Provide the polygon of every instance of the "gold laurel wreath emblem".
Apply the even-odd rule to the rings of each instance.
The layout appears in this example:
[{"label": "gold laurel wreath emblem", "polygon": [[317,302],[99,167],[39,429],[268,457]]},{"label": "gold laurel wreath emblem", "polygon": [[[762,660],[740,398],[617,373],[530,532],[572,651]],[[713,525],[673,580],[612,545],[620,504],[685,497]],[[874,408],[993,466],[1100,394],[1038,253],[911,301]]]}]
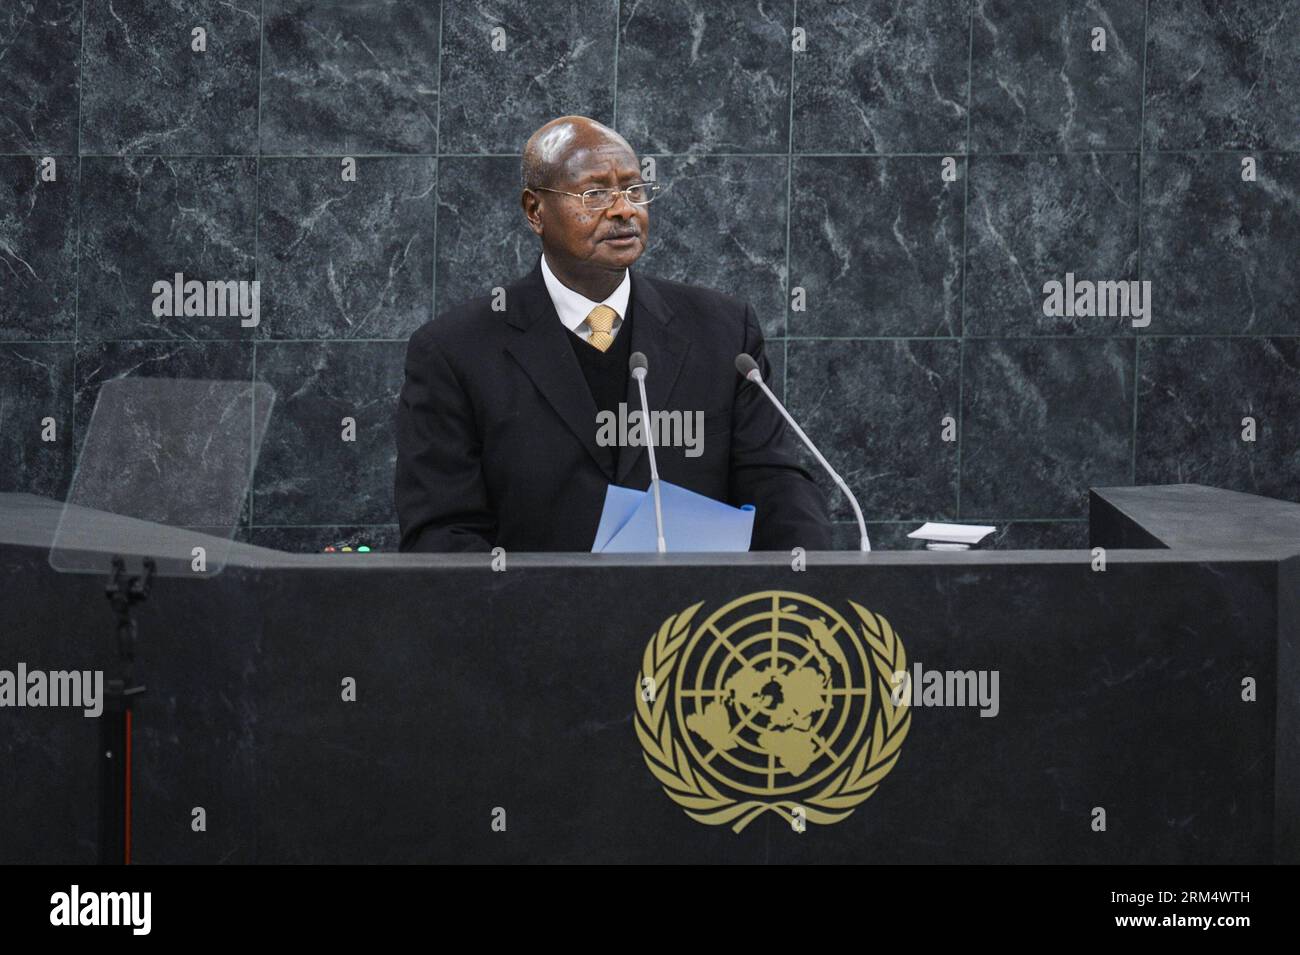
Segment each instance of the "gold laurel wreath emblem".
[{"label": "gold laurel wreath emblem", "polygon": [[910,726],[910,693],[898,705],[892,701],[892,674],[907,671],[905,648],[886,619],[849,600],[862,623],[862,632],[880,679],[880,711],[874,722],[870,738],[862,745],[851,765],[833,778],[830,784],[802,801],[785,799],[772,802],[730,799],[690,764],[685,748],[674,735],[667,705],[672,693],[655,691],[648,700],[643,690],[647,676],[655,688],[668,687],[678,657],[688,639],[690,623],[703,601],[667,618],[647,645],[637,682],[635,727],[647,766],[664,787],[666,794],[694,820],[710,825],[731,824],[737,834],[765,811],[773,811],[794,824],[794,810],[801,809],[806,820],[821,824],[833,824],[848,818],[858,806],[872,795],[895,764]]}]

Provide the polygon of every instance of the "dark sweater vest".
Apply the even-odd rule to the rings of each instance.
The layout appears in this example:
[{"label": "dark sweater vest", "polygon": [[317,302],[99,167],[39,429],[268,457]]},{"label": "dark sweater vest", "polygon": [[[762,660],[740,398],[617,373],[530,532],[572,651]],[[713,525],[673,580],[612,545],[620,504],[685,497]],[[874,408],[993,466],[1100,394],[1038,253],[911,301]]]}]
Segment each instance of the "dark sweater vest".
[{"label": "dark sweater vest", "polygon": [[[631,327],[633,319],[630,299],[621,325],[609,349],[602,352],[585,342],[576,333],[568,332],[570,342],[598,411],[609,411],[617,418],[619,404],[625,401],[629,377],[628,364],[631,352]],[[619,448],[614,446],[600,449],[612,475],[617,469]],[[594,419],[590,424],[594,431],[598,426]]]}]

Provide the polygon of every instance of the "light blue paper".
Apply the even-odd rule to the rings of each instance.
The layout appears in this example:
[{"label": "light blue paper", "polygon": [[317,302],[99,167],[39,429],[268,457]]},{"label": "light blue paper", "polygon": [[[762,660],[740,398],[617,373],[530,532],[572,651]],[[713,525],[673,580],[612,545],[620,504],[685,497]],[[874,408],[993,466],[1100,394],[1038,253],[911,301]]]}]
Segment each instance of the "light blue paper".
[{"label": "light blue paper", "polygon": [[[755,511],[752,505],[736,508],[662,480],[660,490],[665,539],[668,552],[746,552],[750,547]],[[593,546],[593,552],[616,553],[657,553],[657,533],[653,492],[611,487],[607,491],[605,507]]]},{"label": "light blue paper", "polygon": [[592,548],[593,553],[601,552],[613,537],[630,519],[645,495],[645,492],[609,484],[603,510]]}]

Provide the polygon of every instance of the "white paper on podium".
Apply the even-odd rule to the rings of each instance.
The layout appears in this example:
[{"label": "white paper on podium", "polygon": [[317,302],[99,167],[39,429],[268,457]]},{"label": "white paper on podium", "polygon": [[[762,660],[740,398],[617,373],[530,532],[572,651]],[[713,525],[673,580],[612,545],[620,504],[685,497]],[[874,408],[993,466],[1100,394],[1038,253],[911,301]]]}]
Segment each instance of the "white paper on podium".
[{"label": "white paper on podium", "polygon": [[[670,483],[660,481],[660,495],[667,552],[744,552],[749,550],[755,513],[753,505],[736,508]],[[592,553],[657,553],[657,532],[653,493],[610,485],[592,549]]]},{"label": "white paper on podium", "polygon": [[995,526],[927,522],[921,527],[908,534],[909,538],[941,542],[963,543],[972,545],[977,543],[989,534],[996,530]]}]

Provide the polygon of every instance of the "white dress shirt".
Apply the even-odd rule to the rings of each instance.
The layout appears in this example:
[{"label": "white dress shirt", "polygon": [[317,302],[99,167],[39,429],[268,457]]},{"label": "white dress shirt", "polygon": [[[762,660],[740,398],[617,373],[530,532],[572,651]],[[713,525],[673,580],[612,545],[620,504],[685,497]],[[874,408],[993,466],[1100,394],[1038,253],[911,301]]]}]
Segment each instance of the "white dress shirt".
[{"label": "white dress shirt", "polygon": [[612,338],[616,337],[622,325],[630,294],[630,272],[625,269],[622,283],[602,302],[595,302],[564,285],[552,272],[543,252],[541,256],[541,268],[546,286],[559,318],[564,327],[580,336],[585,343],[591,334],[591,328],[585,324],[588,316],[595,307],[602,304],[612,308],[617,314],[610,333]]}]

